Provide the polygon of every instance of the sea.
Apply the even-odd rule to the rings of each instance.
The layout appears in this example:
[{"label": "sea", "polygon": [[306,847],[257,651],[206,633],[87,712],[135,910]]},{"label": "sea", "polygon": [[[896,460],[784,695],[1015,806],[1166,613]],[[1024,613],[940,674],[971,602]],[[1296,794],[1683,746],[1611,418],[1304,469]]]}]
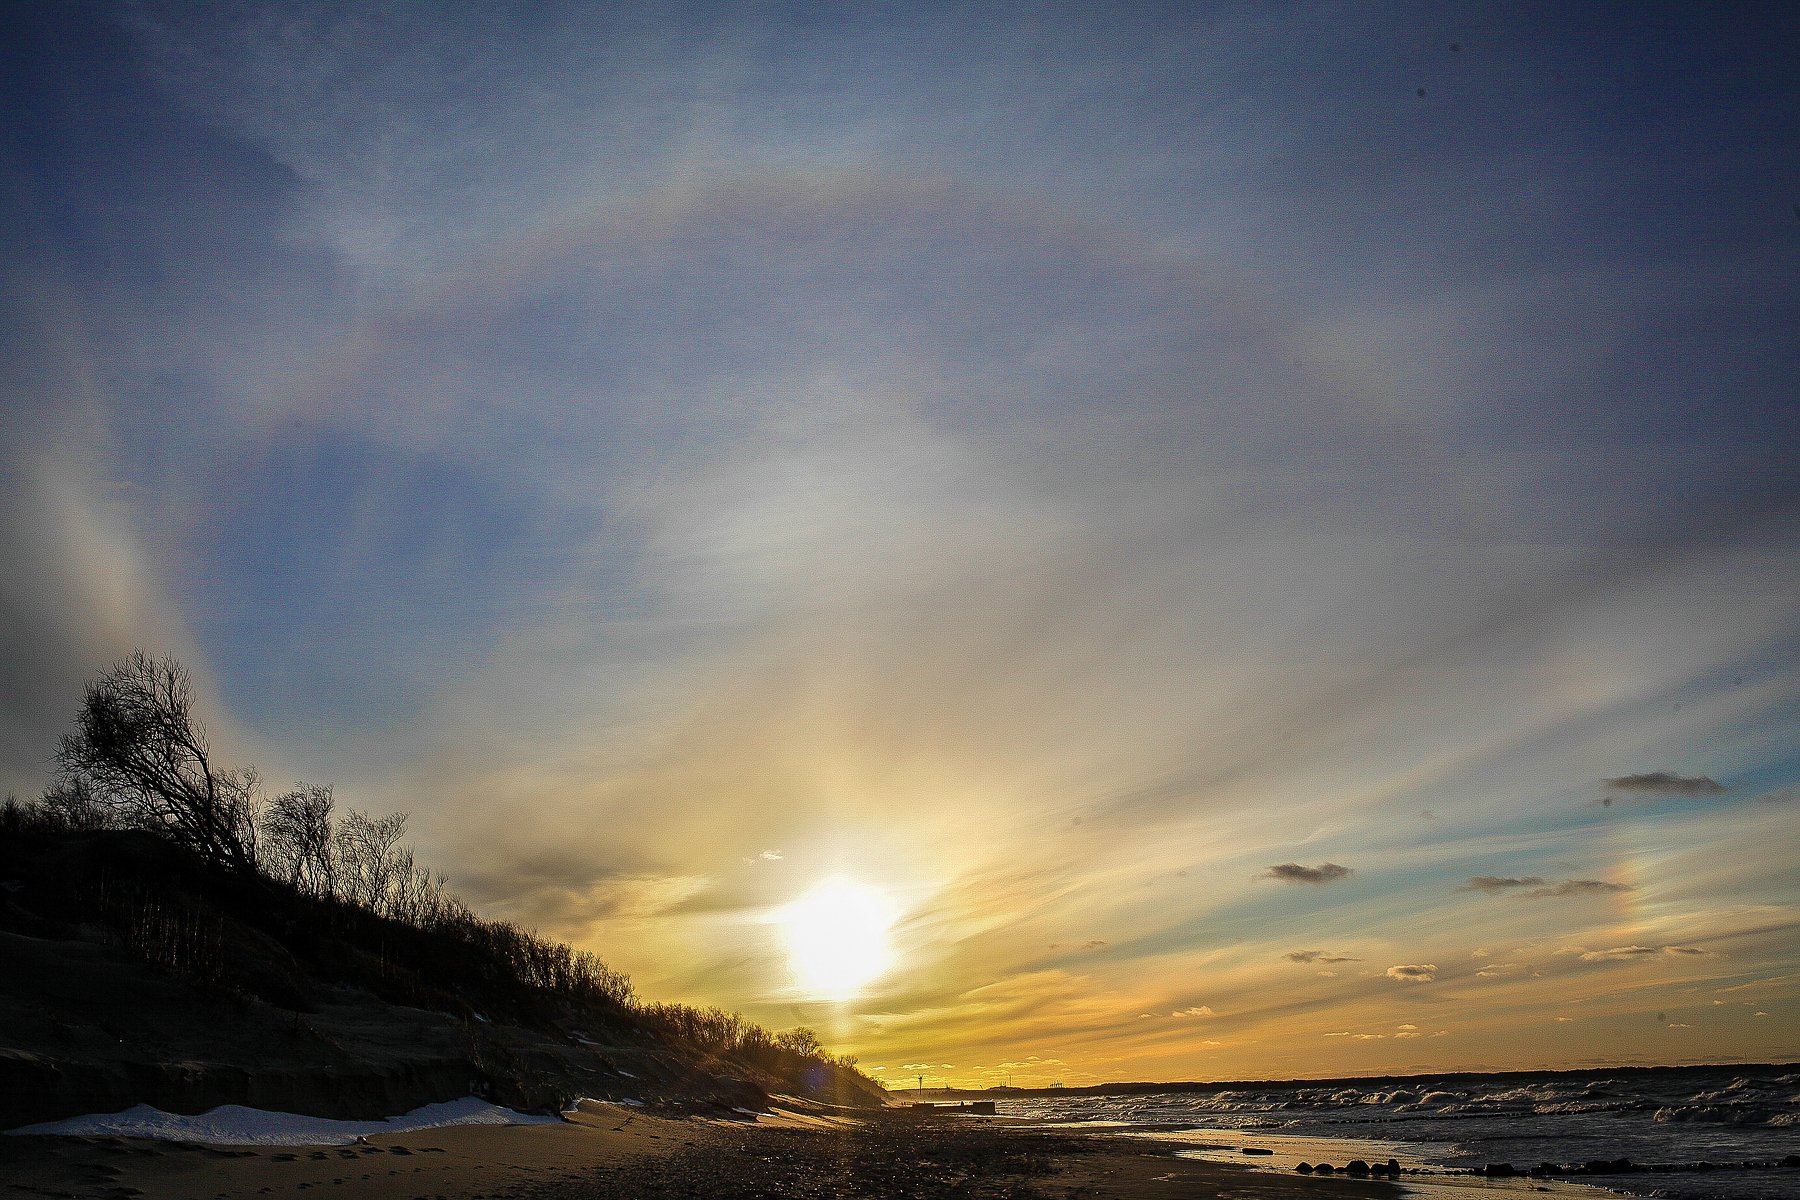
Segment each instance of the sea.
[{"label": "sea", "polygon": [[[1291,1173],[1300,1164],[1399,1161],[1402,1183],[1417,1196],[1499,1199],[1493,1193],[1618,1194],[1674,1200],[1789,1200],[1800,1197],[1800,1168],[1779,1166],[1784,1157],[1800,1155],[1800,1063],[1781,1066],[1688,1067],[1205,1086],[1205,1090],[1134,1091],[1128,1094],[1053,1092],[997,1097],[997,1114],[1144,1135],[1182,1145],[1181,1154]],[[1617,1163],[1629,1159],[1631,1170],[1507,1180],[1489,1169],[1505,1163],[1522,1176],[1541,1164]]]}]

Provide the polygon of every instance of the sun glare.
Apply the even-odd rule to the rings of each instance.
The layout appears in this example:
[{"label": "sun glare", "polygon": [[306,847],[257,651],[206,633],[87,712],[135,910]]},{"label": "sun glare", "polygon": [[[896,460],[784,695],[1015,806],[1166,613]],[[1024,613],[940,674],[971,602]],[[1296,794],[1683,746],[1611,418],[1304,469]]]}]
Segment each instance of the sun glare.
[{"label": "sun glare", "polygon": [[895,915],[892,902],[880,891],[837,876],[821,883],[780,912],[778,919],[783,928],[796,983],[800,991],[815,997],[836,1000],[849,999],[890,968],[893,958],[887,936]]}]

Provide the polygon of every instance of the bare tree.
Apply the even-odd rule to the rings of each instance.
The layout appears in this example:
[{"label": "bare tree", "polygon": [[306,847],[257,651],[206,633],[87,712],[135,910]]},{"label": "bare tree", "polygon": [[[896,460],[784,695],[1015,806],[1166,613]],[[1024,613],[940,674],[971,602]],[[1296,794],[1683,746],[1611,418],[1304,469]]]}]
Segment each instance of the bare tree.
[{"label": "bare tree", "polygon": [[336,826],[334,849],[339,867],[340,898],[379,912],[400,868],[396,851],[404,834],[408,814],[399,813],[379,818],[358,810],[350,810]]},{"label": "bare tree", "polygon": [[37,808],[42,817],[54,826],[76,830],[104,829],[117,824],[117,814],[106,804],[96,796],[86,780],[79,777],[59,780],[44,790]]},{"label": "bare tree", "polygon": [[265,869],[285,874],[287,882],[315,896],[335,896],[338,886],[338,861],[331,818],[334,805],[332,786],[302,785],[269,801],[262,822],[262,841],[265,847]]},{"label": "bare tree", "polygon": [[255,770],[221,770],[213,765],[204,727],[194,714],[190,676],[173,658],[155,658],[139,650],[87,687],[74,731],[62,737],[57,755],[67,786],[80,781],[124,823],[157,829],[214,862],[239,871],[254,871],[256,862],[256,813],[262,792]]},{"label": "bare tree", "polygon": [[774,1038],[775,1044],[781,1048],[795,1054],[806,1057],[818,1056],[822,1050],[822,1046],[815,1032],[808,1027],[800,1026],[777,1034]]}]

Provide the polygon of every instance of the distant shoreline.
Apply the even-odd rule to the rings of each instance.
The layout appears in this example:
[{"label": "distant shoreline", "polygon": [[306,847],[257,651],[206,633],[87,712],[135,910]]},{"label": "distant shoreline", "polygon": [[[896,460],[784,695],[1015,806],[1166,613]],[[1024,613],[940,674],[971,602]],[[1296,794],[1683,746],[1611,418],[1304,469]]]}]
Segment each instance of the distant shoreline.
[{"label": "distant shoreline", "polygon": [[1538,1078],[1543,1076],[1576,1077],[1637,1076],[1656,1072],[1777,1071],[1800,1071],[1800,1062],[1785,1062],[1680,1064],[1499,1071],[1460,1071],[1373,1075],[1207,1081],[1126,1081],[1063,1087],[1019,1087],[1003,1085],[983,1088],[936,1087],[887,1089],[890,1098],[901,1100],[914,1095],[990,1099],[1032,1096],[1117,1095],[1200,1092],[1252,1088],[1415,1083],[1423,1081],[1444,1082]]}]

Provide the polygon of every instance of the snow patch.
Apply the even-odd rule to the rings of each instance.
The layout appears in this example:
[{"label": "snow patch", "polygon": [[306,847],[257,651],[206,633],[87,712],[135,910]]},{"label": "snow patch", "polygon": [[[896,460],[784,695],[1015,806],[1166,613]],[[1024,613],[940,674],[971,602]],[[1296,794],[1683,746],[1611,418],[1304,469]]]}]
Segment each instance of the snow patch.
[{"label": "snow patch", "polygon": [[351,1144],[358,1138],[461,1125],[519,1125],[560,1124],[558,1117],[519,1113],[471,1096],[462,1099],[427,1105],[387,1120],[339,1120],[263,1110],[227,1104],[198,1115],[173,1114],[142,1104],[118,1113],[81,1116],[4,1131],[16,1135],[116,1136],[227,1145],[303,1146]]}]

